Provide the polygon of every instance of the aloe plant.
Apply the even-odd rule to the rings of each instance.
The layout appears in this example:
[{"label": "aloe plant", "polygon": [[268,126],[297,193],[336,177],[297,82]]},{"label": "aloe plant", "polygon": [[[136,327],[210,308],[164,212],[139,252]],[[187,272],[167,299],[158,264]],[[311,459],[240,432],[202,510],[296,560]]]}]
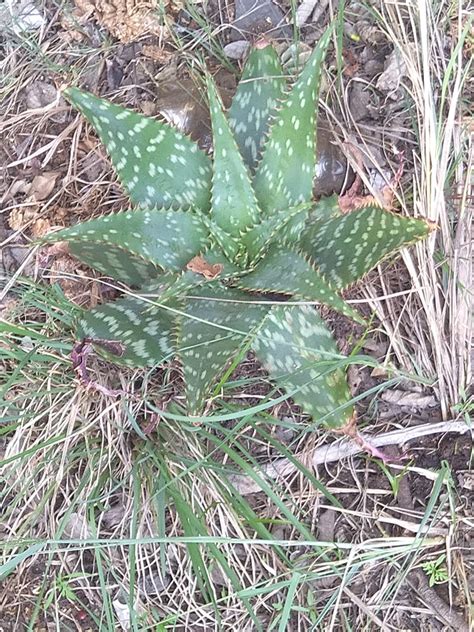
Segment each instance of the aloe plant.
[{"label": "aloe plant", "polygon": [[[70,252],[84,263],[133,289],[122,298],[83,313],[77,323],[77,338],[89,341],[105,358],[130,366],[156,366],[178,355],[184,375],[188,414],[200,415],[220,375],[245,349],[252,349],[278,387],[284,389],[307,414],[333,428],[342,428],[354,417],[342,358],[328,329],[311,302],[326,305],[360,322],[362,318],[338,295],[391,253],[426,236],[431,228],[426,220],[404,217],[371,204],[347,214],[340,213],[335,198],[313,201],[315,162],[317,101],[322,64],[331,35],[327,30],[294,83],[289,88],[274,48],[268,43],[257,45],[250,53],[230,109],[225,112],[212,77],[205,77],[212,123],[213,157],[201,151],[195,143],[166,123],[139,114],[72,87],[63,94],[95,128],[132,203],[130,210],[100,217],[47,236],[46,241],[68,241]],[[292,297],[291,304],[284,304],[283,297]]]}]

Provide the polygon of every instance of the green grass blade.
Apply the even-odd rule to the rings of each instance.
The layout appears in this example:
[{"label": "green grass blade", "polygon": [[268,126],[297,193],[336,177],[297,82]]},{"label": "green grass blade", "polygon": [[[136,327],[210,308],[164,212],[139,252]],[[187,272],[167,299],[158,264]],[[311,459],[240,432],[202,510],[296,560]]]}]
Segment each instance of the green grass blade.
[{"label": "green grass blade", "polygon": [[256,224],[261,214],[251,184],[250,175],[241,155],[231,131],[215,86],[211,78],[208,78],[208,90],[214,143],[213,162],[214,166],[212,188],[211,214],[215,222],[225,231],[234,237],[238,237],[243,229]]},{"label": "green grass blade", "polygon": [[286,83],[279,57],[273,46],[269,45],[262,47],[257,45],[251,52],[247,60],[228,114],[230,124],[240,152],[249,168],[253,171],[261,155],[261,151],[268,129],[270,118],[284,93]]},{"label": "green grass blade", "polygon": [[341,289],[360,279],[384,258],[402,247],[407,246],[427,236],[434,227],[428,221],[401,216],[375,205],[370,205],[346,214],[322,220],[314,220],[303,233],[299,245],[313,260],[324,277],[336,288]]},{"label": "green grass blade", "polygon": [[75,106],[93,126],[107,150],[120,180],[132,201],[136,204],[149,207],[158,206],[170,207],[171,205],[188,206],[195,206],[204,211],[209,209],[210,196],[211,167],[209,158],[188,138],[167,124],[147,117],[75,88],[68,88],[62,94]]},{"label": "green grass blade", "polygon": [[327,305],[360,323],[364,324],[364,319],[334,292],[315,267],[303,254],[284,246],[272,245],[263,260],[247,275],[238,280],[237,287],[244,290],[260,292],[280,293],[290,295],[296,300],[313,301]]},{"label": "green grass blade", "polygon": [[212,386],[226,366],[246,342],[248,337],[262,321],[268,311],[268,306],[247,303],[249,296],[241,292],[214,284],[203,288],[187,301],[186,312],[191,318],[183,317],[178,345],[186,383],[187,412],[192,415],[200,414]]},{"label": "green grass blade", "polygon": [[285,601],[281,614],[278,627],[278,632],[286,632],[290,621],[291,611],[293,607],[298,586],[301,583],[304,576],[298,572],[294,572],[290,583],[288,587],[287,595]]},{"label": "green grass blade", "polygon": [[262,159],[257,168],[254,185],[258,201],[264,212],[269,214],[289,206],[293,206],[311,201],[316,160],[316,114],[322,63],[330,40],[332,28],[328,28],[323,35],[271,125],[268,140],[264,149]]},{"label": "green grass blade", "polygon": [[290,391],[298,389],[292,396],[294,401],[317,422],[324,416],[324,424],[333,428],[343,426],[352,415],[352,408],[349,404],[350,394],[343,369],[333,367],[340,362],[340,356],[333,338],[315,309],[307,306],[274,306],[259,331],[252,345],[258,357],[278,385]]}]

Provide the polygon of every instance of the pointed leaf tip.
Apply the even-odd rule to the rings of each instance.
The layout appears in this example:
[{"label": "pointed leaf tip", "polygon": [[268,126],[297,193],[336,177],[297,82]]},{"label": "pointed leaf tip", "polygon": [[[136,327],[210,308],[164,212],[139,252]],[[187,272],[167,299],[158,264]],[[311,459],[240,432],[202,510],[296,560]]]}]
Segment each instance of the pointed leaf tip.
[{"label": "pointed leaf tip", "polygon": [[64,90],[64,95],[84,116],[94,128],[105,146],[120,180],[132,201],[137,204],[148,207],[158,206],[162,207],[194,205],[203,210],[208,210],[211,175],[211,165],[208,157],[195,143],[166,123],[147,117],[76,88],[71,87]]},{"label": "pointed leaf tip", "polygon": [[254,180],[254,188],[260,205],[265,213],[270,214],[286,207],[308,202],[312,199],[313,183],[316,161],[316,125],[317,103],[322,65],[330,39],[332,29],[328,29],[321,38],[272,122],[261,160],[258,165]]},{"label": "pointed leaf tip", "polygon": [[211,215],[215,223],[232,237],[239,237],[242,231],[259,221],[260,213],[252,187],[249,173],[230,129],[229,123],[223,111],[222,104],[215,85],[209,76],[207,81],[214,143],[213,160],[214,169],[212,183]]},{"label": "pointed leaf tip", "polygon": [[427,236],[432,230],[432,223],[419,219],[402,216],[375,205],[369,205],[346,214],[332,217],[328,219],[316,219],[303,230],[299,244],[317,266],[321,273],[331,284],[334,288],[342,289],[359,280],[388,255]]},{"label": "pointed leaf tip", "polygon": [[286,86],[286,79],[276,50],[265,39],[265,45],[261,47],[256,46],[251,52],[247,60],[229,111],[229,122],[240,151],[248,167],[253,171],[257,165],[268,130],[270,120],[275,112]]},{"label": "pointed leaf tip", "polygon": [[353,413],[350,394],[344,371],[340,366],[341,358],[333,338],[315,309],[307,306],[283,306],[274,306],[262,325],[252,345],[258,358],[278,385],[291,393],[292,399],[317,423],[321,423],[332,428],[343,427]]}]

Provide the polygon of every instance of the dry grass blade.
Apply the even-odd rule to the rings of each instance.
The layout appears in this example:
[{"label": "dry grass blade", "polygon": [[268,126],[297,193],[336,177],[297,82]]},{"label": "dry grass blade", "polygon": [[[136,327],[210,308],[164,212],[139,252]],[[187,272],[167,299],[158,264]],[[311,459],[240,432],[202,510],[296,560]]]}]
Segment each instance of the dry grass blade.
[{"label": "dry grass blade", "polygon": [[[415,212],[427,216],[439,225],[439,231],[431,240],[402,255],[416,294],[410,296],[404,304],[376,301],[377,291],[369,284],[365,291],[388,333],[394,352],[403,366],[434,378],[444,417],[448,417],[454,406],[465,402],[472,377],[471,355],[472,335],[472,243],[470,237],[473,215],[472,171],[473,167],[472,118],[464,104],[464,90],[469,100],[468,78],[473,59],[465,60],[463,47],[469,32],[468,16],[460,2],[455,5],[445,2],[434,11],[433,4],[423,0],[419,3],[403,6],[385,3],[379,23],[404,61],[407,71],[407,89],[413,102],[416,129],[418,133],[418,149],[414,149],[413,197],[403,202],[408,207],[414,204]],[[392,294],[391,279],[389,275],[379,279],[385,294]],[[446,56],[446,36],[449,43],[449,56]]]}]

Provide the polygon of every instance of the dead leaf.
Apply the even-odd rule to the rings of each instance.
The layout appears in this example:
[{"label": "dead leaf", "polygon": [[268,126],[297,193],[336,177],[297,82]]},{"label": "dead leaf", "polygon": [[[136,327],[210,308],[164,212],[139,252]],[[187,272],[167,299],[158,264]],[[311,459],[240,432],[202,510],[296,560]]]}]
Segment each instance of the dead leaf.
[{"label": "dead leaf", "polygon": [[211,264],[206,261],[202,256],[196,256],[187,263],[186,269],[192,272],[203,275],[207,280],[213,280],[221,273],[223,269],[223,265],[218,263],[216,264]]},{"label": "dead leaf", "polygon": [[385,41],[386,37],[384,33],[380,27],[371,21],[365,19],[361,19],[355,23],[355,27],[356,31],[362,40],[371,44],[377,44],[383,41]]},{"label": "dead leaf", "polygon": [[59,176],[59,172],[46,172],[41,175],[35,176],[29,190],[29,195],[37,201],[42,201],[49,197],[53,190],[56,182],[57,177]]},{"label": "dead leaf", "polygon": [[148,117],[155,116],[157,113],[157,108],[156,104],[152,101],[148,101],[146,100],[141,102],[140,106],[142,113],[146,116],[150,116]]},{"label": "dead leaf", "polygon": [[9,11],[11,18],[11,26],[16,34],[21,35],[27,32],[42,28],[46,23],[45,17],[40,11],[33,0],[16,0],[16,2],[9,2]]},{"label": "dead leaf", "polygon": [[436,398],[432,395],[424,395],[416,392],[406,391],[399,389],[392,389],[385,391],[381,394],[381,398],[384,402],[414,409],[423,409],[429,407],[433,407],[437,405]]},{"label": "dead leaf", "polygon": [[99,24],[105,28],[115,37],[124,43],[132,42],[144,35],[156,35],[160,37],[167,37],[168,29],[162,25],[160,17],[160,5],[159,0],[76,0],[76,6],[85,15],[91,15]]},{"label": "dead leaf", "polygon": [[113,607],[115,611],[116,617],[120,626],[123,631],[127,631],[130,630],[131,611],[127,601],[129,601],[127,595],[124,595],[121,588],[117,593],[116,598],[112,602]]},{"label": "dead leaf", "polygon": [[14,208],[10,213],[8,220],[8,224],[12,230],[17,231],[22,231],[33,221],[35,216],[37,212],[37,208],[35,207]]},{"label": "dead leaf", "polygon": [[356,76],[360,68],[360,64],[357,59],[354,53],[349,49],[343,49],[343,58],[345,63],[344,65],[343,72],[344,76],[352,78],[352,77]]},{"label": "dead leaf", "polygon": [[31,228],[31,233],[32,237],[37,238],[42,237],[48,233],[51,229],[50,221],[46,218],[38,218],[33,224]]},{"label": "dead leaf", "polygon": [[340,209],[342,213],[347,213],[370,204],[375,204],[387,210],[393,210],[394,204],[395,193],[403,173],[404,165],[404,157],[401,151],[398,157],[400,163],[398,169],[389,182],[382,185],[376,192],[376,197],[372,195],[359,195],[359,191],[361,186],[361,180],[358,174],[354,183],[348,191],[344,195],[339,197],[338,202]]},{"label": "dead leaf", "polygon": [[387,96],[393,99],[397,99],[399,97],[398,90],[401,84],[403,78],[407,72],[407,67],[400,53],[397,49],[394,49],[390,55],[386,58],[384,71],[377,80],[376,87],[377,89],[383,92],[388,93]]},{"label": "dead leaf", "polygon": [[362,344],[362,348],[374,357],[378,358],[382,358],[386,355],[388,348],[388,343],[384,341],[378,340],[371,337],[369,337],[364,340]]},{"label": "dead leaf", "polygon": [[376,367],[371,371],[370,376],[375,378],[379,377],[384,378],[388,376],[388,372],[386,368],[383,366],[378,366],[380,367]]},{"label": "dead leaf", "polygon": [[67,241],[59,241],[45,248],[45,253],[47,257],[62,256],[69,255],[69,245]]},{"label": "dead leaf", "polygon": [[361,383],[362,379],[361,371],[359,366],[354,365],[350,365],[347,371],[347,379],[350,391],[354,396],[356,394]]},{"label": "dead leaf", "polygon": [[3,195],[0,199],[0,205],[5,203],[7,200],[11,200],[18,194],[25,194],[28,192],[30,185],[26,180],[16,179],[11,185]]},{"label": "dead leaf", "polygon": [[142,54],[146,57],[163,64],[168,62],[172,58],[173,54],[159,46],[149,44],[151,45],[143,45],[142,50]]},{"label": "dead leaf", "polygon": [[371,195],[367,195],[363,196],[359,195],[354,195],[350,189],[347,193],[339,197],[338,202],[340,209],[343,214],[351,212],[361,207],[371,204],[379,204],[377,200]]}]

